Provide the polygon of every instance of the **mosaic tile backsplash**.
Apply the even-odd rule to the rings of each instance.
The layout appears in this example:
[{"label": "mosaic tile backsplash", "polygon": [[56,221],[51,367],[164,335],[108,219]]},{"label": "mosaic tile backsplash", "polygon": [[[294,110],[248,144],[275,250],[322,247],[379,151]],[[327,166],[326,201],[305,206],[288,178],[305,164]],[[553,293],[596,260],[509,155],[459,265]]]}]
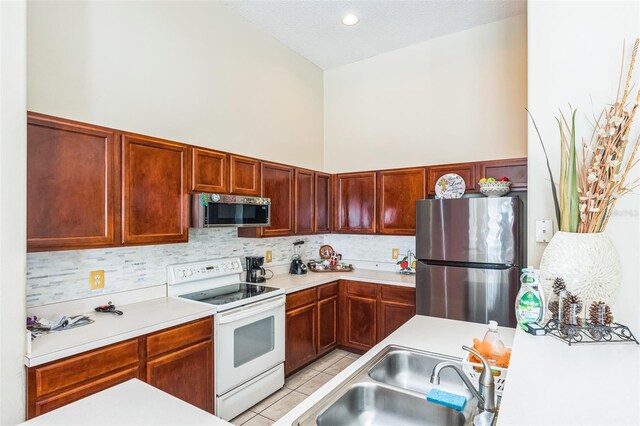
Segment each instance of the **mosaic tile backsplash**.
[{"label": "mosaic tile backsplash", "polygon": [[[415,237],[374,236],[370,235],[324,235],[293,237],[279,237],[259,239],[238,238],[236,228],[193,229],[189,229],[189,242],[180,244],[127,247],[106,249],[29,253],[27,257],[27,307],[32,307],[160,285],[166,283],[166,266],[170,264],[227,257],[243,257],[249,255],[265,255],[266,250],[273,250],[273,260],[271,266],[288,264],[293,253],[293,242],[299,239],[305,240],[302,255],[304,260],[317,257],[321,244],[331,244],[345,259],[378,262],[394,262],[391,258],[391,248],[398,247],[402,255],[415,247]],[[105,270],[105,290],[89,290],[89,273],[93,270]]]}]

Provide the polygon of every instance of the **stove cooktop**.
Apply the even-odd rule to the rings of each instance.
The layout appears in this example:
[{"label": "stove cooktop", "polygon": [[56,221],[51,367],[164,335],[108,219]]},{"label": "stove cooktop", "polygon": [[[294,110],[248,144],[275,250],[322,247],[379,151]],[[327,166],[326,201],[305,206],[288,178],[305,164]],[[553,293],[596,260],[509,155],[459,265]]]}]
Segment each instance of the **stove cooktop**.
[{"label": "stove cooktop", "polygon": [[249,303],[249,299],[263,299],[270,296],[272,292],[274,297],[278,292],[283,293],[281,289],[249,283],[239,283],[222,287],[214,288],[182,295],[180,297],[209,304],[218,306],[219,308],[226,307],[231,307],[238,306],[245,303],[236,303],[243,301]]}]

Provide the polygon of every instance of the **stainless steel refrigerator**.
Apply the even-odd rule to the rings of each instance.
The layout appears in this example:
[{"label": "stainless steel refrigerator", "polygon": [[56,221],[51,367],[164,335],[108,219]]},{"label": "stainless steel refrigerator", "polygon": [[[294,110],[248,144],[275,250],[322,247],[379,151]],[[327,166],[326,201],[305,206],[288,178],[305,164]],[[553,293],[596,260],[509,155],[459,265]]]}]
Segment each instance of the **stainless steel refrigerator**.
[{"label": "stainless steel refrigerator", "polygon": [[494,320],[503,326],[516,326],[514,306],[519,283],[519,273],[524,257],[524,212],[522,201],[517,197],[507,197],[493,198],[484,197],[478,198],[444,199],[439,200],[431,199],[417,201],[416,256],[418,260],[416,271],[416,310],[418,314],[482,323]]}]

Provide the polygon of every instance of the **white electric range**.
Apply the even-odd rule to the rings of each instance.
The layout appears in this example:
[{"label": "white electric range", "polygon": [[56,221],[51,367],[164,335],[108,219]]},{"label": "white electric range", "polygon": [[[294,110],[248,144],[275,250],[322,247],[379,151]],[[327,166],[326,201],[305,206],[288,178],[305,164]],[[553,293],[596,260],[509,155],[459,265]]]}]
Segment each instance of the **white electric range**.
[{"label": "white electric range", "polygon": [[284,290],[259,284],[244,282],[242,264],[239,258],[227,258],[170,265],[167,270],[168,296],[186,299],[194,302],[216,305],[214,349],[215,414],[226,420],[232,419],[282,387],[284,382],[285,338],[285,301]]}]

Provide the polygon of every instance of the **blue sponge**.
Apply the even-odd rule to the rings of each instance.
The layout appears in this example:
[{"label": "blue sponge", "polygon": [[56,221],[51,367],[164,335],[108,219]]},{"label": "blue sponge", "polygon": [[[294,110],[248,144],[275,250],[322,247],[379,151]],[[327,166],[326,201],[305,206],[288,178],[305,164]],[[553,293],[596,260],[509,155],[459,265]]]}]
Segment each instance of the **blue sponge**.
[{"label": "blue sponge", "polygon": [[427,401],[439,404],[460,411],[462,411],[465,407],[468,399],[464,396],[443,391],[439,389],[433,388],[427,396]]}]

